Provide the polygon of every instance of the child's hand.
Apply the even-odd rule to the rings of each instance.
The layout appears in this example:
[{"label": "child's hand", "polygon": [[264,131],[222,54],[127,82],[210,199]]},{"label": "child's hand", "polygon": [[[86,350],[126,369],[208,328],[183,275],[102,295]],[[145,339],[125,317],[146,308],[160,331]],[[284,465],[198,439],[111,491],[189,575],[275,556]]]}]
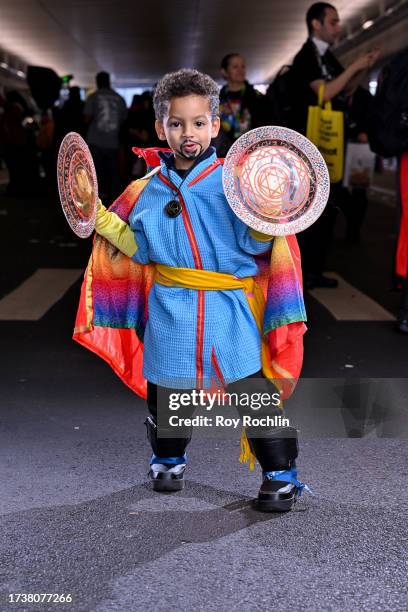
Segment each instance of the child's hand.
[{"label": "child's hand", "polygon": [[94,190],[90,180],[86,171],[83,167],[76,172],[74,184],[74,196],[76,205],[85,216],[89,216],[92,210],[92,206],[94,199]]}]

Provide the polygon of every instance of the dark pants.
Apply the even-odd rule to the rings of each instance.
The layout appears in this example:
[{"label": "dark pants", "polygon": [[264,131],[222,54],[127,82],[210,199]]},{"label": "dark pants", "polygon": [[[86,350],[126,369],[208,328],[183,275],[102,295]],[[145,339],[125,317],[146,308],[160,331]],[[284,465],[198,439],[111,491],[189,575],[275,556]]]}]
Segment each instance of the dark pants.
[{"label": "dark pants", "polygon": [[[168,423],[167,413],[170,394],[188,392],[186,389],[171,389],[157,386],[148,381],[147,396],[148,409],[151,416],[146,421],[148,437],[152,446],[153,453],[159,457],[181,457],[190,441],[192,436],[192,427],[185,427],[182,431],[182,437],[163,437],[174,435],[174,428],[163,423]],[[291,427],[256,426],[246,428],[247,437],[252,451],[258,460],[264,471],[283,470],[292,467],[297,456],[297,431]],[[259,372],[230,384],[225,391],[230,394],[234,393],[239,394],[266,393],[270,396],[277,393],[276,387]],[[241,418],[245,415],[258,418],[279,416],[284,417],[281,407],[265,406],[255,412],[246,406],[237,405],[236,407]],[[194,406],[181,406],[177,412],[178,417],[191,418],[195,410]],[[164,419],[159,413],[164,410]]]},{"label": "dark pants", "polygon": [[305,231],[298,234],[298,239],[302,257],[302,267],[305,278],[309,275],[320,276],[325,270],[327,258],[333,239],[335,225],[338,209],[345,215],[347,227],[346,232],[348,242],[358,242],[361,228],[367,209],[367,192],[365,188],[354,188],[351,194],[348,189],[339,184],[332,184],[329,199],[325,209],[317,221]]},{"label": "dark pants", "polygon": [[[9,174],[9,183],[7,187],[7,195],[29,195],[38,192],[40,178],[39,173],[38,161],[34,147],[27,145],[21,146],[5,145],[3,155]],[[54,177],[55,175],[55,164],[54,166]]]},{"label": "dark pants", "polygon": [[304,231],[298,234],[299,245],[301,251],[303,272],[305,276],[310,275],[320,276],[324,272],[328,253],[333,240],[334,228],[338,209],[335,198],[332,193],[327,204],[322,214],[314,224]]},{"label": "dark pants", "polygon": [[359,241],[361,228],[366,214],[368,202],[367,197],[367,189],[364,187],[353,187],[351,193],[345,187],[341,193],[341,200],[339,201],[339,205],[346,219],[346,240],[351,243],[356,243]]},{"label": "dark pants", "polygon": [[404,280],[403,285],[403,290],[401,303],[399,315],[398,319],[401,321],[406,320],[408,320],[408,278]]},{"label": "dark pants", "polygon": [[121,189],[121,184],[119,160],[119,149],[106,149],[90,144],[90,149],[94,163],[98,181],[98,186],[99,196],[104,204],[109,204],[120,195]]}]

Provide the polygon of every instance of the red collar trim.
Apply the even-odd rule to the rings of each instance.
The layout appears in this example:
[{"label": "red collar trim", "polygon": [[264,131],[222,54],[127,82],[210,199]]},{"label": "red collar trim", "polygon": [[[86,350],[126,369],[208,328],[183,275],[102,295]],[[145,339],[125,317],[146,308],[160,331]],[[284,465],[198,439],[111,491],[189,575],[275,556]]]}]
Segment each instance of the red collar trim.
[{"label": "red collar trim", "polygon": [[224,160],[225,159],[220,159],[218,158],[208,166],[198,175],[188,183],[188,187],[190,187],[194,185],[205,178],[219,166],[223,164]]},{"label": "red collar trim", "polygon": [[157,175],[160,180],[174,191],[177,193],[179,193],[179,191],[177,187],[165,176],[160,172]]},{"label": "red collar trim", "polygon": [[[161,159],[158,152],[172,152],[171,148],[162,148],[158,147],[146,148],[133,147],[132,152],[138,156],[144,159],[148,167],[155,167],[160,166]],[[211,164],[207,168],[188,184],[190,186],[201,180],[211,172],[219,165],[224,163],[224,158],[219,158]]]}]

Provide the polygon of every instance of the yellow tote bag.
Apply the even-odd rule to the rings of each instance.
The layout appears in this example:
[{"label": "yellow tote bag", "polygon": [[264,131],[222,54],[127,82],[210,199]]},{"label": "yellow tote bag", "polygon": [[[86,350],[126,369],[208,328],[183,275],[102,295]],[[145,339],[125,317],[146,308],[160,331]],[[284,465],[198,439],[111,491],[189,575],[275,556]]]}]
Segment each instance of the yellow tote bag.
[{"label": "yellow tote bag", "polygon": [[331,183],[339,182],[343,178],[344,164],[344,117],[342,111],[332,111],[331,102],[326,102],[323,108],[324,85],[320,85],[318,95],[318,106],[309,106],[308,112],[307,129],[306,137],[310,140],[317,146],[326,162],[329,172]]}]

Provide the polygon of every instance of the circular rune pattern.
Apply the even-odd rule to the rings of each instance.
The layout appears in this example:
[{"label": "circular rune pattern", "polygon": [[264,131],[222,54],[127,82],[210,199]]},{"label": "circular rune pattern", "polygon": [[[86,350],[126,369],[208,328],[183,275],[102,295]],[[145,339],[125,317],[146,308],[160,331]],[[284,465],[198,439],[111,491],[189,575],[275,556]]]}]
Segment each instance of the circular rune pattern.
[{"label": "circular rune pattern", "polygon": [[82,137],[74,132],[69,132],[62,141],[59,151],[57,165],[57,176],[60,199],[64,214],[72,230],[81,238],[89,237],[94,230],[98,195],[98,188],[96,174],[93,161],[88,147]]},{"label": "circular rune pattern", "polygon": [[235,214],[250,227],[269,235],[281,235],[294,234],[307,228],[318,218],[323,211],[328,199],[330,185],[327,167],[319,151],[310,141],[300,134],[287,128],[268,126],[249,131],[234,143],[226,157],[223,170],[223,186],[228,201]]},{"label": "circular rune pattern", "polygon": [[258,148],[246,155],[241,165],[240,188],[243,197],[255,211],[266,217],[273,219],[278,218],[287,219],[294,214],[307,202],[310,191],[310,182],[309,169],[304,161],[297,155],[283,146],[267,146]]}]

